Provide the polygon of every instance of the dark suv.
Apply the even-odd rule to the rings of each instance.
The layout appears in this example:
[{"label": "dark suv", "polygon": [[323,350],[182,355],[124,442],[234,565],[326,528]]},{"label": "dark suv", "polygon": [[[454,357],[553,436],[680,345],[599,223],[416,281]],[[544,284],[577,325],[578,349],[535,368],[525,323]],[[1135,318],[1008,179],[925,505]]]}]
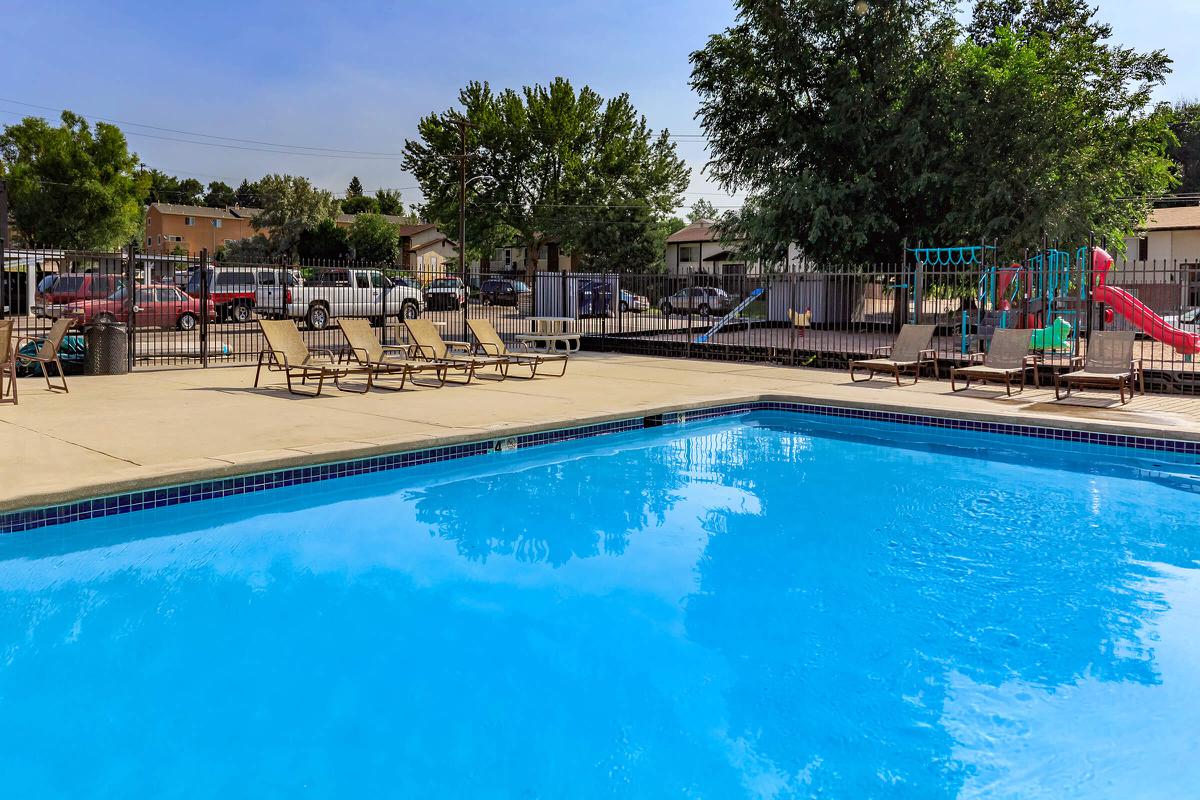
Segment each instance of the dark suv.
[{"label": "dark suv", "polygon": [[481,302],[485,305],[506,305],[517,306],[522,295],[530,294],[530,288],[522,281],[503,279],[487,279],[481,284],[480,293]]}]

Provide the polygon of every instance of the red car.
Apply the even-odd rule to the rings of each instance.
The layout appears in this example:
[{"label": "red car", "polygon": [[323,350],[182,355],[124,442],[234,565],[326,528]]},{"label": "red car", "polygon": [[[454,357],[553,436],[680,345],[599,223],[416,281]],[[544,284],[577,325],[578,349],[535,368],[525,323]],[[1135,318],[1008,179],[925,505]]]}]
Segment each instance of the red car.
[{"label": "red car", "polygon": [[[136,287],[135,321],[138,327],[176,328],[182,331],[193,331],[199,323],[201,311],[200,301],[185,294],[174,286],[161,284]],[[63,316],[75,317],[77,327],[98,323],[129,323],[130,307],[127,289],[122,288],[103,300],[90,300],[71,303],[64,307]],[[209,321],[216,321],[216,308],[210,299],[206,313]]]},{"label": "red car", "polygon": [[48,285],[40,295],[34,309],[35,316],[52,318],[62,315],[64,308],[68,305],[83,301],[90,303],[102,302],[123,286],[123,278],[115,274],[89,273],[64,273],[56,276],[48,276]]}]

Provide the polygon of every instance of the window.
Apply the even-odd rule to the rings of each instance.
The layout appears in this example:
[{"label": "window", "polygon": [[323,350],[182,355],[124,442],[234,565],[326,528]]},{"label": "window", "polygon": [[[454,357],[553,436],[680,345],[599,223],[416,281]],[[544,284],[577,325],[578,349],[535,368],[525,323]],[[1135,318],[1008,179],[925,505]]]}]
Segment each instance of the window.
[{"label": "window", "polygon": [[417,260],[417,265],[419,269],[423,269],[425,265],[424,256],[422,255],[418,255]]},{"label": "window", "polygon": [[151,246],[153,243],[153,237],[147,237],[146,242],[146,246]]},{"label": "window", "polygon": [[212,227],[218,229],[222,227],[222,220],[218,218],[214,218],[212,221]]},{"label": "window", "polygon": [[357,273],[355,276],[355,283],[357,288],[362,289],[367,289],[371,288],[370,279],[369,275],[362,273]]},{"label": "window", "polygon": [[1143,262],[1148,261],[1148,236],[1143,236],[1138,238],[1138,254],[1137,259]]},{"label": "window", "polygon": [[680,245],[678,248],[679,262],[684,263],[697,261],[696,247],[689,245]]},{"label": "window", "polygon": [[191,216],[185,216],[184,221],[185,226],[194,226],[195,222],[195,218]]},{"label": "window", "polygon": [[215,284],[216,288],[254,288],[255,282],[253,273],[247,272],[238,272],[222,271],[217,274]]},{"label": "window", "polygon": [[373,272],[369,274],[370,282],[372,288],[383,288],[387,285],[386,280],[382,273],[378,272]]},{"label": "window", "polygon": [[548,256],[548,248],[545,244],[539,247],[538,256],[539,259],[546,259]]},{"label": "window", "polygon": [[175,290],[169,289],[158,289],[156,293],[157,299],[160,302],[169,303],[173,303],[178,300],[178,296]]},{"label": "window", "polygon": [[504,251],[504,262],[506,266],[512,263],[512,252],[509,248]]}]

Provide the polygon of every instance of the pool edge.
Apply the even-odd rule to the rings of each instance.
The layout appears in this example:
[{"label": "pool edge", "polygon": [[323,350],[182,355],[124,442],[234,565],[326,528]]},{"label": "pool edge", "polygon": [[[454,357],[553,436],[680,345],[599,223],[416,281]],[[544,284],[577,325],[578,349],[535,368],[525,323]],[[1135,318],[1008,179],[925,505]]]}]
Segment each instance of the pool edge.
[{"label": "pool edge", "polygon": [[146,469],[146,473],[100,484],[72,486],[68,489],[22,495],[0,500],[0,534],[24,531],[82,520],[299,484],[481,455],[500,450],[529,447],[661,425],[703,420],[758,411],[779,411],[1054,440],[1175,453],[1200,454],[1200,435],[1181,432],[1174,439],[1146,429],[1131,433],[1130,427],[1087,420],[1041,419],[1015,421],[1012,415],[920,409],[900,410],[892,404],[839,402],[790,394],[765,393],[720,401],[712,400],[596,415],[580,419],[565,427],[559,422],[542,425],[511,425],[481,438],[478,431],[420,440],[407,449],[398,443],[334,443],[315,453],[300,451],[276,451],[259,460],[225,462],[215,458],[203,466],[161,465]]}]

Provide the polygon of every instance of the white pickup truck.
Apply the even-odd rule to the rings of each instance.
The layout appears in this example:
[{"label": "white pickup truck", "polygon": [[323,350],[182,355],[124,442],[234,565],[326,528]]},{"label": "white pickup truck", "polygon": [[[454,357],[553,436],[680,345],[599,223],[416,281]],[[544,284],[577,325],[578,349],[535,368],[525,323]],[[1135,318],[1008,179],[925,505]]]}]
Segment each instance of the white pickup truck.
[{"label": "white pickup truck", "polygon": [[255,310],[260,316],[269,317],[303,319],[310,330],[321,330],[327,327],[332,319],[343,316],[383,320],[387,318],[410,319],[418,317],[422,308],[422,294],[420,290],[390,282],[379,269],[320,268],[315,270],[311,278],[301,280],[290,286],[260,286],[255,293]]}]

